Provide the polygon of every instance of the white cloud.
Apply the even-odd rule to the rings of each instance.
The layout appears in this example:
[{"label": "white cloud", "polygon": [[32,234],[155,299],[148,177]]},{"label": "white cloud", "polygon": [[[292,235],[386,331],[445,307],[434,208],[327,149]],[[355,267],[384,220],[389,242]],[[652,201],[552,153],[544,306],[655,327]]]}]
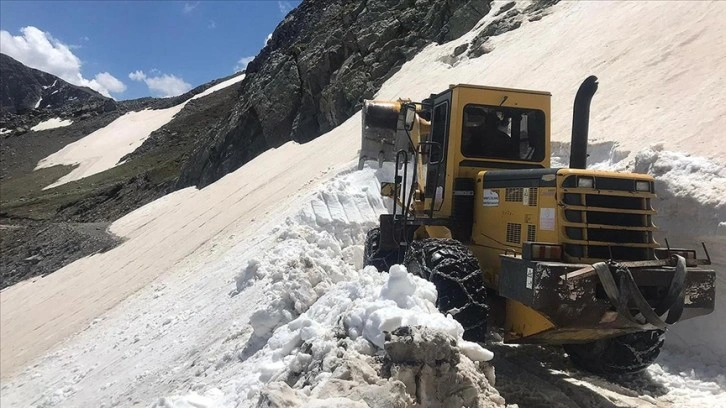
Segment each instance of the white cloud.
[{"label": "white cloud", "polygon": [[31,25],[20,29],[22,35],[12,36],[8,31],[0,30],[0,51],[14,58],[25,65],[57,76],[74,85],[90,87],[105,96],[110,97],[110,93],[120,93],[126,91],[126,86],[119,80],[107,72],[100,73],[90,80],[83,77],[81,73],[82,62],[71,50],[69,46],[54,38],[49,34]]},{"label": "white cloud", "polygon": [[292,4],[288,1],[278,1],[278,5],[279,9],[282,14],[287,15],[293,8]]},{"label": "white cloud", "polygon": [[209,20],[207,28],[210,29],[215,29],[217,26],[215,21],[213,20]]},{"label": "white cloud", "polygon": [[107,72],[103,72],[96,75],[94,80],[92,82],[96,82],[102,87],[110,92],[119,93],[126,91],[126,85],[112,75]]},{"label": "white cloud", "polygon": [[180,95],[192,89],[192,86],[181,78],[174,75],[162,74],[151,77],[147,76],[141,69],[128,74],[130,79],[136,81],[143,81],[151,91],[162,97],[170,97]]},{"label": "white cloud", "polygon": [[244,57],[239,60],[236,65],[234,69],[235,73],[246,69],[247,65],[256,57],[252,56],[247,56],[249,57]]},{"label": "white cloud", "polygon": [[129,74],[129,78],[132,80],[137,81],[142,81],[147,78],[143,71],[139,70],[138,70]]},{"label": "white cloud", "polygon": [[265,46],[267,45],[272,38],[272,33],[269,33],[265,40],[264,45]]},{"label": "white cloud", "polygon": [[185,2],[184,6],[183,7],[183,13],[188,14],[192,12],[200,3],[199,1],[194,1],[196,2]]}]

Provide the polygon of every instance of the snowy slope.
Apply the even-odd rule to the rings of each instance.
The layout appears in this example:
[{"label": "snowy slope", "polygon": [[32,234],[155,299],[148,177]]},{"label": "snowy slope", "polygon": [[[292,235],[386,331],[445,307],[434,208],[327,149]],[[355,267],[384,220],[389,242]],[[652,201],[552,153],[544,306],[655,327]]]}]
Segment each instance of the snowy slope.
[{"label": "snowy slope", "polygon": [[[105,171],[119,164],[120,159],[140,147],[143,143],[152,133],[172,120],[190,101],[201,98],[226,87],[230,86],[243,80],[246,75],[242,74],[222,82],[190,98],[186,101],[170,108],[154,110],[148,109],[136,112],[130,112],[120,117],[108,125],[73,143],[69,144],[59,151],[44,158],[37,165],[35,170],[59,165],[78,165],[69,173],[43,189],[48,189]],[[60,121],[52,119],[36,126],[31,130],[42,130],[69,125],[71,121]]]},{"label": "snowy slope", "polygon": [[[471,83],[550,91],[552,95],[552,140],[569,142],[572,106],[578,85],[589,75],[597,75],[600,85],[592,103],[590,126],[591,142],[616,142],[621,151],[634,153],[651,144],[662,143],[666,150],[683,152],[715,159],[722,163],[726,160],[726,150],[722,142],[726,121],[726,77],[721,72],[726,63],[726,37],[719,28],[726,17],[726,4],[719,1],[671,1],[666,8],[661,2],[562,2],[548,10],[552,13],[539,21],[523,21],[521,28],[489,39],[493,51],[477,59],[451,57],[455,48],[471,40],[478,33],[476,28],[459,39],[440,46],[430,45],[385,83],[377,96],[382,99],[408,97],[422,99],[455,83]],[[485,26],[495,18],[493,11],[478,24]],[[528,2],[520,2],[519,8],[527,7]]]},{"label": "snowy slope", "polygon": [[[344,361],[369,362],[381,330],[394,319],[425,319],[449,324],[431,309],[431,287],[422,281],[360,269],[362,237],[384,206],[377,194],[378,177],[386,178],[385,172],[352,172],[359,143],[359,115],[305,146],[290,143],[264,154],[204,190],[184,189],[154,202],[113,223],[112,230],[129,240],[112,251],[86,258],[40,280],[20,284],[0,292],[3,381],[0,404],[12,406],[105,406],[158,403],[162,406],[250,406],[261,392],[284,396],[297,405],[356,406],[330,389],[341,361],[334,359],[345,345]],[[724,76],[713,75],[726,56],[719,22],[726,18],[726,6],[709,2],[681,3],[633,2],[615,5],[598,2],[567,2],[555,6],[541,22],[525,22],[520,29],[493,38],[493,52],[474,60],[451,61],[451,49],[473,37],[477,30],[450,44],[429,46],[383,85],[379,97],[423,97],[452,83],[464,82],[551,90],[554,94],[553,133],[560,142],[568,140],[571,102],[579,81],[591,73],[600,76],[601,87],[593,103],[592,135],[602,142],[591,149],[591,163],[599,168],[647,170],[660,178],[657,188],[661,197],[659,227],[693,244],[684,233],[706,238],[720,267],[724,267],[724,198],[726,149],[716,137],[723,120]],[[711,316],[683,323],[670,332],[667,344],[682,346],[668,351],[643,377],[614,384],[573,370],[557,351],[532,347],[510,348],[496,344],[497,387],[505,398],[521,398],[522,406],[726,406],[723,320],[726,316],[724,274],[721,268],[718,311]],[[375,386],[394,399],[396,391],[374,376],[349,386]],[[406,288],[403,296],[391,295],[386,287]],[[558,144],[554,152],[561,160],[567,144]],[[486,394],[493,405],[502,403],[497,393]],[[292,377],[303,380],[285,386],[278,381]],[[697,125],[685,114],[699,112]],[[472,358],[484,352],[470,348]],[[711,360],[698,360],[708,351]]]}]

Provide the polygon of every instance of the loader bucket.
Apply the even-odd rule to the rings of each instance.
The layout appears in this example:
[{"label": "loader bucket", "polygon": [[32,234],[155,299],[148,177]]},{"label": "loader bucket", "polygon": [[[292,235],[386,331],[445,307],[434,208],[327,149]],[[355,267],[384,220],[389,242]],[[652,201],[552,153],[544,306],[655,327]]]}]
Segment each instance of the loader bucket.
[{"label": "loader bucket", "polygon": [[380,168],[384,162],[395,162],[397,151],[407,147],[407,138],[401,136],[403,131],[403,119],[400,114],[402,105],[402,101],[379,101],[365,100],[362,109],[362,137],[358,168],[362,169],[365,162],[371,160],[377,161]]}]

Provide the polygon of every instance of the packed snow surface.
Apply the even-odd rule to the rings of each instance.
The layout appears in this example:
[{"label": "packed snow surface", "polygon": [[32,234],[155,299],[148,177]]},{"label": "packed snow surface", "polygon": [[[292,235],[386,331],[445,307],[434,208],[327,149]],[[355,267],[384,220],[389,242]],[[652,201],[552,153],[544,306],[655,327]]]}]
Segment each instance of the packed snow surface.
[{"label": "packed snow surface", "polygon": [[[140,147],[150,134],[163,126],[173,119],[191,100],[195,100],[232,85],[244,79],[244,73],[215,85],[184,102],[170,108],[154,110],[148,109],[136,112],[130,112],[120,117],[105,127],[100,129],[52,154],[41,160],[35,169],[45,168],[60,165],[78,165],[70,172],[45,188],[51,188],[105,171],[119,164],[120,159]],[[41,130],[59,126],[36,128],[50,121],[45,121],[31,130]]]},{"label": "packed snow surface", "polygon": [[[558,141],[569,141],[574,97],[580,83],[591,74],[599,77],[599,88],[591,103],[590,140],[594,142],[616,141],[622,152],[634,153],[650,144],[663,143],[665,150],[686,152],[724,162],[726,157],[723,141],[726,120],[726,75],[718,74],[726,65],[726,38],[721,27],[726,17],[726,3],[719,1],[677,1],[665,3],[654,1],[563,1],[547,10],[550,14],[537,21],[523,19],[521,28],[490,38],[485,45],[491,52],[471,60],[464,54],[454,58],[454,49],[472,40],[488,23],[499,18],[494,11],[484,18],[474,30],[458,39],[442,45],[432,44],[417,55],[383,85],[376,98],[382,99],[411,98],[419,100],[446,89],[450,84],[465,83],[548,91],[552,93],[552,139]],[[532,3],[518,2],[517,8],[524,9]],[[508,2],[495,2],[495,8]]]},{"label": "packed snow surface", "polygon": [[[357,377],[339,368],[380,356],[381,333],[403,324],[429,324],[457,338],[460,325],[432,309],[434,288],[397,267],[386,274],[361,266],[362,237],[386,208],[378,193],[379,181],[390,181],[387,169],[353,171],[359,140],[360,116],[356,115],[344,124],[306,145],[291,143],[267,152],[207,188],[180,190],[141,208],[112,224],[112,231],[128,240],[109,252],[80,260],[42,279],[21,283],[0,292],[2,383],[0,401],[2,406],[110,406],[135,404],[165,406],[253,406],[263,395],[285,396],[292,406],[361,406],[352,396],[329,391],[345,376],[358,386],[389,384],[382,395],[393,396],[397,389],[369,369]],[[490,38],[491,52],[476,59],[452,56],[452,49],[470,40],[493,19],[494,12],[462,39],[426,48],[382,86],[378,98],[421,98],[457,82],[549,90],[553,92],[553,163],[566,163],[572,98],[581,80],[593,73],[600,78],[600,88],[592,104],[590,164],[593,168],[647,172],[657,177],[657,224],[672,244],[693,246],[702,239],[709,245],[717,274],[717,308],[713,314],[676,324],[669,330],[663,356],[640,377],[608,381],[573,369],[557,349],[529,346],[479,345],[456,341],[462,361],[493,359],[502,396],[523,402],[521,406],[726,407],[726,335],[723,322],[726,317],[726,206],[724,202],[726,150],[721,142],[725,115],[724,76],[715,74],[726,60],[726,42],[720,27],[726,16],[726,4],[714,2],[623,2],[560,2],[541,21],[524,21],[520,29]]]},{"label": "packed snow surface", "polygon": [[60,118],[52,118],[41,122],[34,126],[29,130],[34,131],[39,131],[46,130],[63,127],[71,125],[73,121],[69,119],[64,120]]}]

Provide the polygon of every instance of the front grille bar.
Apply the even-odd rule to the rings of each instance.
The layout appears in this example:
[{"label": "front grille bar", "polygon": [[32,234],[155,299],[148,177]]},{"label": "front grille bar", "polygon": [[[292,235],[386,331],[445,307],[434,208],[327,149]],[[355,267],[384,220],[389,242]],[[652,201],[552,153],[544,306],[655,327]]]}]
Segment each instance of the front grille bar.
[{"label": "front grille bar", "polygon": [[575,223],[577,222],[562,221],[560,225],[567,227],[581,228],[598,229],[623,230],[652,232],[657,231],[657,227],[653,226],[645,227],[641,227],[625,226],[617,225],[595,224]]},{"label": "front grille bar", "polygon": [[594,194],[608,196],[633,197],[631,198],[657,198],[656,194],[647,192],[635,192],[637,191],[630,192],[630,195],[625,195],[629,192],[622,191],[604,190],[600,190],[589,188],[562,188],[563,193],[580,194]]},{"label": "front grille bar", "polygon": [[645,210],[641,209],[623,209],[617,208],[595,207],[575,205],[572,205],[561,203],[565,210],[585,211],[592,212],[624,213],[630,214],[654,215],[658,212],[652,209]]},{"label": "front grille bar", "polygon": [[619,258],[624,261],[653,259],[654,249],[660,246],[653,240],[653,234],[657,229],[652,223],[652,216],[657,213],[650,205],[651,200],[655,195],[649,192],[608,191],[572,187],[562,189],[566,194],[560,195],[559,208],[559,216],[562,240],[567,256],[580,260]]}]

